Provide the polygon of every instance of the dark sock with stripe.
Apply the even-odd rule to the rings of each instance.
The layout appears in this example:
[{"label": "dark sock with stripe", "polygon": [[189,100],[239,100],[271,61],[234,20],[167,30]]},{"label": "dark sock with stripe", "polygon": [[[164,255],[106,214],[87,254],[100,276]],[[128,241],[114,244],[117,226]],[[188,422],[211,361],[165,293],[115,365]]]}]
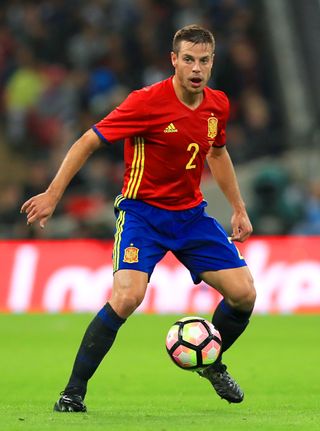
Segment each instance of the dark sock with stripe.
[{"label": "dark sock with stripe", "polygon": [[250,312],[240,311],[232,307],[223,300],[219,304],[214,313],[212,320],[213,325],[219,330],[222,340],[222,347],[220,355],[220,361],[222,353],[226,351],[237,339],[243,332],[246,328],[249,323],[249,319],[252,313],[252,309]]},{"label": "dark sock with stripe", "polygon": [[104,357],[111,347],[116,337],[117,332],[120,327],[126,320],[117,315],[109,303],[107,303],[98,313],[90,323],[84,335],[75,360],[71,376],[64,392],[68,394],[76,393],[84,397],[87,389],[87,383],[94,373]]}]

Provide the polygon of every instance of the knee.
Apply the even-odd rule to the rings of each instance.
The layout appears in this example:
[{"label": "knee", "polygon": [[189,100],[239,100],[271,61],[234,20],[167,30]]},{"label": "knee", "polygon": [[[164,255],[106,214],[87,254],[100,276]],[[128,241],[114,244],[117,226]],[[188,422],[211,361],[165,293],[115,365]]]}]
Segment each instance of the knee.
[{"label": "knee", "polygon": [[133,313],[136,309],[142,302],[144,298],[144,289],[140,289],[130,283],[124,281],[114,286],[110,302],[115,311],[122,317],[126,318]]},{"label": "knee", "polygon": [[242,282],[241,286],[234,290],[235,293],[226,298],[230,305],[234,308],[243,311],[251,311],[254,306],[256,298],[256,292],[253,281],[251,275],[246,281]]}]

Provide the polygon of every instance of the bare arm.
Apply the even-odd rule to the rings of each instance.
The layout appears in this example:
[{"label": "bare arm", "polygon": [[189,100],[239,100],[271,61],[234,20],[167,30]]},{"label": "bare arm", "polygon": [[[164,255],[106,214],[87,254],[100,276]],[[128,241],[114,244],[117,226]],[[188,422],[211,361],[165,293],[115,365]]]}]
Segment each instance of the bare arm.
[{"label": "bare arm", "polygon": [[84,164],[91,154],[95,151],[102,145],[100,140],[98,137],[92,130],[88,130],[74,143],[66,155],[56,175],[45,192],[32,197],[23,204],[20,211],[27,214],[27,223],[31,224],[38,221],[42,229],[49,218],[50,218],[54,211],[65,190],[74,176]]},{"label": "bare arm", "polygon": [[233,165],[228,152],[225,147],[219,148],[211,147],[211,148],[207,156],[207,161],[211,172],[233,209],[233,213],[231,223],[233,231],[232,236],[232,240],[243,242],[249,237],[252,232],[252,226],[248,217],[244,202],[242,198]]}]

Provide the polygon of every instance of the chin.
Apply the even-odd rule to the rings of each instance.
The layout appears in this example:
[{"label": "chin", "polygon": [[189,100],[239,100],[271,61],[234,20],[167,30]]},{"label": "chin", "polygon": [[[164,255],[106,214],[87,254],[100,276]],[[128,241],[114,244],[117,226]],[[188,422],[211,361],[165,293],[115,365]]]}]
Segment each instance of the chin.
[{"label": "chin", "polygon": [[192,92],[194,94],[199,94],[203,92],[204,88],[204,86],[202,86],[198,88],[192,88],[191,86],[190,92]]}]

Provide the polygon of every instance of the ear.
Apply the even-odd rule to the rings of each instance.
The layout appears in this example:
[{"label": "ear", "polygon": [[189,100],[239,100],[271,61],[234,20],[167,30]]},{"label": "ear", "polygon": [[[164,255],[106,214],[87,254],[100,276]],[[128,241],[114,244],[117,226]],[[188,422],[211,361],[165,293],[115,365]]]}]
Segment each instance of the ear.
[{"label": "ear", "polygon": [[177,59],[177,54],[172,51],[171,54],[171,62],[174,68],[176,67]]}]

